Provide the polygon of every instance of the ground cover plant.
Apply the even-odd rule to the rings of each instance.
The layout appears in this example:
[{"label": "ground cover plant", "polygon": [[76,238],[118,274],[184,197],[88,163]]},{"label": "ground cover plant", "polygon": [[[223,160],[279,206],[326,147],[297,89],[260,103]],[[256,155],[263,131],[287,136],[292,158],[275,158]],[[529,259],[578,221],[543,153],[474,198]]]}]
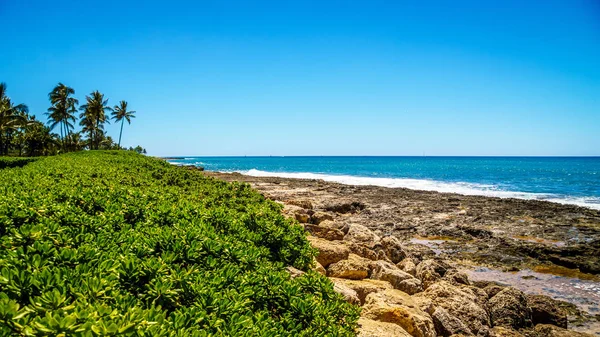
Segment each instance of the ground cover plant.
[{"label": "ground cover plant", "polygon": [[36,160],[36,158],[20,157],[0,157],[0,169],[17,167],[21,167],[31,162]]},{"label": "ground cover plant", "polygon": [[124,151],[101,152],[87,151],[40,159],[18,168],[0,169],[0,335],[83,335],[209,336],[353,335],[359,309],[343,301],[326,278],[312,271],[292,280],[285,268],[290,265],[307,271],[314,254],[300,227],[280,215],[280,206],[264,198],[245,184],[228,183],[204,177],[198,172],[174,167],[165,162]]}]

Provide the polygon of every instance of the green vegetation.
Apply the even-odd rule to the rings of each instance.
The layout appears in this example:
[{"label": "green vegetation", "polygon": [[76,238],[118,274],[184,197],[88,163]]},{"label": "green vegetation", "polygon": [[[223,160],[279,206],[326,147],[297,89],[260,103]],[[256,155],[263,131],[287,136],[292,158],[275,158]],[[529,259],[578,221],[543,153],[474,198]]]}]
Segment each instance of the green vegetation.
[{"label": "green vegetation", "polygon": [[175,167],[163,161],[121,151],[86,151],[41,159],[19,168],[2,169],[0,180],[0,335],[64,335],[209,336],[352,335],[358,316],[358,308],[343,301],[326,278],[312,271],[293,280],[285,269],[286,265],[308,270],[314,255],[301,227],[281,215],[279,205],[264,198],[245,184],[223,182],[204,177],[200,173]]},{"label": "green vegetation", "polygon": [[21,167],[33,161],[37,160],[37,158],[19,157],[0,157],[0,169],[17,167]]},{"label": "green vegetation", "polygon": [[[127,111],[127,101],[122,101],[114,107],[113,117],[117,122],[121,121],[121,127],[118,145],[104,130],[104,124],[109,122],[106,113],[113,111],[102,93],[95,91],[86,97],[86,103],[80,107],[81,131],[73,132],[77,121],[75,114],[79,101],[73,97],[75,90],[59,82],[48,95],[51,105],[45,114],[48,118],[47,126],[36,120],[35,116],[29,114],[28,107],[24,104],[14,104],[11,99],[7,96],[5,83],[0,83],[0,156],[44,156],[87,149],[122,149],[120,142],[123,128],[123,119],[130,123],[135,111]],[[145,153],[146,151],[138,145],[136,148],[129,147],[130,151]],[[59,129],[59,134],[52,133],[54,129]],[[82,138],[87,134],[87,139]]]}]

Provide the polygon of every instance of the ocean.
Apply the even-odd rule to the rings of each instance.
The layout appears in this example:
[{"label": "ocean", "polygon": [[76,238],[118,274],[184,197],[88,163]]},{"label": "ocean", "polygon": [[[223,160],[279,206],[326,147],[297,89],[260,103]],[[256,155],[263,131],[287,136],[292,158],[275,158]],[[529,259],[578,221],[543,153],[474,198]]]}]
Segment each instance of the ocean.
[{"label": "ocean", "polygon": [[208,170],[226,172],[237,172],[254,176],[268,176],[317,179],[355,185],[373,185],[387,187],[401,187],[411,189],[508,198],[535,199],[600,209],[600,157],[348,157],[295,157],[185,157],[169,159],[172,164],[201,166]]}]

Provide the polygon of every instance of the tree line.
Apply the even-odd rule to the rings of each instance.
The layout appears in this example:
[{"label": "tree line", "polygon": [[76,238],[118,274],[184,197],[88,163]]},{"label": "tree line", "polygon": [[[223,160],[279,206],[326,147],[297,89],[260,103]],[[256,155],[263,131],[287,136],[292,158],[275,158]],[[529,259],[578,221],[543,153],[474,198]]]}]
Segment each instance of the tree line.
[{"label": "tree line", "polygon": [[[135,118],[135,111],[129,110],[128,103],[123,100],[113,107],[108,105],[108,100],[103,94],[96,90],[85,97],[85,104],[79,106],[79,102],[74,96],[76,91],[62,83],[58,83],[48,95],[50,106],[45,114],[47,118],[46,124],[37,120],[35,115],[30,114],[27,105],[14,103],[6,93],[6,83],[0,83],[0,155],[31,156],[42,156],[74,151],[106,149],[124,149],[121,145],[124,121],[131,125],[131,119]],[[121,123],[118,142],[114,141],[104,129],[105,124],[110,123],[111,118],[115,123]],[[139,146],[128,149],[145,154],[146,150]],[[80,131],[75,131],[75,126],[79,120]],[[77,111],[81,111],[77,119]]]}]

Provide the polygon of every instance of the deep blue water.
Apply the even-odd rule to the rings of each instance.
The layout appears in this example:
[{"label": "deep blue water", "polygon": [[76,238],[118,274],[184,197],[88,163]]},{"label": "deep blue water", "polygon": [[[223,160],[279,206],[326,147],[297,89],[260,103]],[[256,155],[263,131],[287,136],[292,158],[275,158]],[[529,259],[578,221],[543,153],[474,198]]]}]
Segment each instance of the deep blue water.
[{"label": "deep blue water", "polygon": [[209,170],[230,172],[235,171],[257,176],[275,176],[305,178],[316,178],[350,184],[361,184],[429,190],[467,194],[547,200],[557,202],[573,204],[600,209],[600,157],[188,157],[168,160],[172,163],[182,165],[197,165]]}]

